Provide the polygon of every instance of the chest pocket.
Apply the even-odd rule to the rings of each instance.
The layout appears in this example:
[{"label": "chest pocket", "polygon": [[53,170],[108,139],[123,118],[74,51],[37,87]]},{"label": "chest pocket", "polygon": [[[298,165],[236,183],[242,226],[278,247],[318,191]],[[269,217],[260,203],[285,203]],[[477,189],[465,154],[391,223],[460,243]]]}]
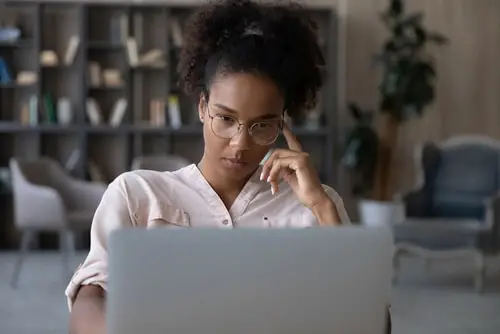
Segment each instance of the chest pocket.
[{"label": "chest pocket", "polygon": [[159,204],[151,207],[148,215],[147,222],[147,228],[164,227],[190,227],[190,219],[187,213],[182,210],[175,207],[171,205],[165,204]]}]

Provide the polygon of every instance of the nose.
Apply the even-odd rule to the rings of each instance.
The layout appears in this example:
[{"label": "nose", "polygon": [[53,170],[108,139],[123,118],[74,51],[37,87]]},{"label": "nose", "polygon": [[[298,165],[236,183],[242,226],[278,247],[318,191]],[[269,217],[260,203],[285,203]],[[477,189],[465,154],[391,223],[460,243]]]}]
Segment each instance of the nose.
[{"label": "nose", "polygon": [[230,146],[231,146],[240,150],[248,149],[250,147],[252,139],[247,128],[243,127],[242,127],[238,133],[230,139]]}]

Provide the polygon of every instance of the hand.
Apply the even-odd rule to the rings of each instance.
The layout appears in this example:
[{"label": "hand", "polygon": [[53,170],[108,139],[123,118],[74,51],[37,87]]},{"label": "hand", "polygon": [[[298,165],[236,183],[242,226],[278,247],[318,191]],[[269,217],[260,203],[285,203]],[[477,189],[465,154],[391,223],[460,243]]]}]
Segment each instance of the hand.
[{"label": "hand", "polygon": [[264,164],[261,176],[261,180],[267,180],[271,185],[271,191],[274,195],[278,190],[278,185],[281,178],[288,183],[302,204],[312,210],[316,207],[329,207],[332,202],[330,198],[324,189],[317,174],[309,160],[309,154],[304,152],[300,144],[287,125],[285,124],[283,129],[283,133],[289,149],[276,149]]}]

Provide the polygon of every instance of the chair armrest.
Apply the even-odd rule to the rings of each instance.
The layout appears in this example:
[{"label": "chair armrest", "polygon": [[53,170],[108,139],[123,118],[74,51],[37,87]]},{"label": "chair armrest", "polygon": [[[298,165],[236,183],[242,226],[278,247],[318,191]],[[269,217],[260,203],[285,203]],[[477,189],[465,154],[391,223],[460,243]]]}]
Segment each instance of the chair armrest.
[{"label": "chair armrest", "polygon": [[407,193],[402,197],[405,204],[406,215],[410,217],[424,217],[428,216],[428,209],[429,197],[428,199],[423,189],[418,189]]},{"label": "chair armrest", "polygon": [[96,182],[88,182],[75,179],[71,179],[66,180],[68,181],[66,185],[69,194],[74,200],[72,201],[74,210],[82,211],[91,210],[93,211],[96,210],[101,200],[104,193],[107,188],[107,185],[102,183]]},{"label": "chair armrest", "polygon": [[492,229],[493,233],[496,233],[498,239],[500,236],[500,191],[497,194],[489,198],[485,202],[485,223]]},{"label": "chair armrest", "polygon": [[59,228],[64,226],[66,222],[66,212],[63,201],[60,195],[55,189],[45,186],[40,186],[25,182],[24,184],[18,185],[14,188],[14,208],[16,225],[23,228],[37,228],[44,229]]}]

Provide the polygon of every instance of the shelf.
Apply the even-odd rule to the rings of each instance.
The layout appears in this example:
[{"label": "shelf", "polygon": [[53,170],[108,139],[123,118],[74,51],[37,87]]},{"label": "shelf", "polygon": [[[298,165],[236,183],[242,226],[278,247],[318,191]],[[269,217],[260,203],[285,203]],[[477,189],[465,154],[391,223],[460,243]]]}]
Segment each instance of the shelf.
[{"label": "shelf", "polygon": [[25,40],[7,41],[0,41],[0,48],[10,48],[14,49],[19,48],[27,48],[34,47],[34,44],[32,40],[30,39],[23,39]]},{"label": "shelf", "polygon": [[68,133],[76,132],[80,129],[75,125],[63,126],[55,124],[26,125],[14,122],[0,122],[0,134],[17,133]]},{"label": "shelf", "polygon": [[136,125],[132,127],[132,131],[137,134],[168,134],[169,132],[169,128],[167,127],[160,127],[145,125]]},{"label": "shelf", "polygon": [[73,66],[71,65],[63,65],[59,64],[54,66],[41,65],[41,69],[49,71],[52,70],[52,71],[65,70],[69,70],[73,69]]},{"label": "shelf", "polygon": [[87,47],[89,50],[102,51],[113,51],[117,52],[125,50],[125,46],[123,44],[113,43],[106,41],[89,41]]},{"label": "shelf", "polygon": [[54,134],[61,133],[65,133],[63,134],[71,133],[75,133],[79,131],[79,127],[75,125],[68,125],[66,126],[54,124],[42,124],[36,129],[42,133],[56,133]]},{"label": "shelf", "polygon": [[89,86],[88,89],[90,91],[118,91],[125,90],[127,86],[123,85],[121,86]]},{"label": "shelf", "polygon": [[329,129],[325,127],[321,127],[317,129],[302,127],[292,127],[292,133],[293,133],[298,136],[324,136],[328,135],[329,131]]},{"label": "shelf", "polygon": [[128,126],[124,125],[124,126],[115,127],[108,125],[103,124],[103,125],[96,126],[88,125],[84,127],[84,132],[91,134],[125,134],[130,133],[132,127]]},{"label": "shelf", "polygon": [[14,82],[12,83],[4,84],[0,84],[0,89],[28,89],[35,88],[37,84],[31,84],[27,85],[19,84]]},{"label": "shelf", "polygon": [[180,128],[174,129],[169,129],[169,132],[174,135],[176,134],[179,135],[200,135],[203,133],[203,129],[201,125],[200,126],[196,126],[188,125],[189,126],[184,126]]},{"label": "shelf", "polygon": [[[11,3],[23,3],[28,7],[15,13],[23,18],[20,22],[28,22],[22,30],[25,34],[20,40],[11,42],[0,41],[0,51],[12,69],[29,69],[37,71],[39,81],[32,85],[19,85],[15,81],[0,86],[0,162],[6,162],[10,156],[38,157],[44,154],[63,162],[72,151],[78,148],[82,153],[81,160],[75,170],[75,175],[81,178],[89,176],[87,168],[89,161],[95,162],[111,178],[126,170],[135,156],[154,153],[182,155],[193,162],[203,154],[203,126],[198,123],[194,105],[177,85],[178,80],[176,70],[180,49],[176,46],[170,29],[165,29],[169,24],[169,20],[177,19],[181,24],[197,6],[160,4],[97,4],[64,2],[64,6],[43,0],[28,4],[23,1],[12,0]],[[330,123],[318,129],[295,126],[292,130],[323,171],[329,171],[324,180],[331,179],[335,169],[333,155],[335,126],[329,117],[334,115],[329,111],[326,120]],[[19,120],[32,94],[41,98],[38,108],[41,120],[47,120],[43,96],[47,93],[53,97],[54,108],[58,108],[58,100],[63,97],[69,101],[73,112],[73,124],[66,126],[55,124],[23,125],[9,120]],[[159,127],[150,125],[152,101],[167,100],[169,95],[178,95],[182,121],[186,124],[176,129],[167,126]],[[162,50],[166,66],[129,65],[127,47],[123,40],[130,37],[137,39],[139,56],[154,49]],[[122,77],[122,85],[90,87],[89,66],[90,62],[97,62],[102,69],[118,69]],[[86,101],[90,96],[96,100],[102,113],[102,124],[98,126],[90,125],[86,111]],[[128,105],[120,126],[114,127],[109,124],[116,103],[119,98],[126,99]],[[67,67],[62,60],[72,36],[78,36],[81,40],[73,63]],[[313,15],[323,23],[318,25],[323,37],[327,36],[333,19],[330,11],[315,11]],[[39,53],[44,49],[57,51],[60,63],[55,66],[44,66],[40,64]],[[335,102],[328,92],[335,91],[334,83],[327,83],[322,94],[323,111],[334,110]],[[325,71],[335,73],[334,54],[325,56],[327,63]],[[330,38],[324,38],[324,52],[333,52],[334,47],[329,47]],[[279,136],[279,144],[285,145],[283,136]]]},{"label": "shelf", "polygon": [[148,66],[137,66],[133,67],[130,67],[130,70],[133,71],[142,72],[140,71],[149,72],[167,72],[171,69],[167,66],[162,67]]}]

